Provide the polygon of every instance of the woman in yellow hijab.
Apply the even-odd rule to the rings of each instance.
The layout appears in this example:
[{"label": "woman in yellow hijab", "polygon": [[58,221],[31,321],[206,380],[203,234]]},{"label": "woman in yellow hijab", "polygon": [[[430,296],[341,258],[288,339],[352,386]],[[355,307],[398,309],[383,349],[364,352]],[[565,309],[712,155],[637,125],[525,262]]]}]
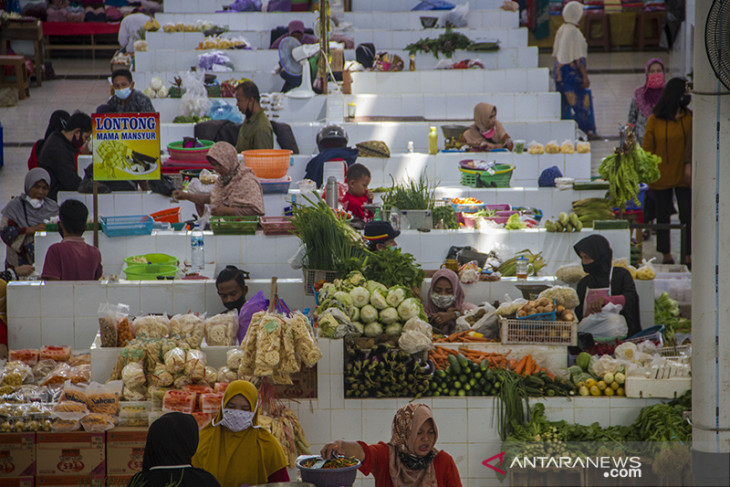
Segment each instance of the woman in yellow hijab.
[{"label": "woman in yellow hijab", "polygon": [[284,482],[289,481],[287,470],[288,462],[283,450],[274,436],[258,425],[258,393],[256,387],[248,381],[237,380],[231,383],[225,391],[221,409],[214,420],[201,431],[199,445],[192,461],[194,467],[205,469],[214,475],[222,487],[239,487],[244,484],[255,485],[270,482]]}]

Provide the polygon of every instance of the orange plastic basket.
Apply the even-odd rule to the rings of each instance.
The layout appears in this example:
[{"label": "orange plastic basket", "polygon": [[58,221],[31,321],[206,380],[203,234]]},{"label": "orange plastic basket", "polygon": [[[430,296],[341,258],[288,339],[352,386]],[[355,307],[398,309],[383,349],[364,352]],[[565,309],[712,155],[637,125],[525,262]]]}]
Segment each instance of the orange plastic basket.
[{"label": "orange plastic basket", "polygon": [[242,152],[244,159],[244,164],[252,169],[258,178],[271,179],[277,179],[285,177],[289,168],[292,151],[280,149],[260,149],[258,150],[250,150]]},{"label": "orange plastic basket", "polygon": [[179,223],[180,219],[181,207],[175,207],[163,210],[150,214],[154,221],[158,222]]}]

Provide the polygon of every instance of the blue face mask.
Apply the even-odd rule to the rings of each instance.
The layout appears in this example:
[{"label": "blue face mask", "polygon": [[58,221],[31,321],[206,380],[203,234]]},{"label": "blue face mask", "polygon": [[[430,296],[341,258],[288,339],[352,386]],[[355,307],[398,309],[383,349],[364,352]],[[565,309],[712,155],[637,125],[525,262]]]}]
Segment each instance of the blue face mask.
[{"label": "blue face mask", "polygon": [[118,98],[123,100],[127,99],[130,95],[132,91],[131,87],[127,87],[127,88],[115,90],[115,94]]}]

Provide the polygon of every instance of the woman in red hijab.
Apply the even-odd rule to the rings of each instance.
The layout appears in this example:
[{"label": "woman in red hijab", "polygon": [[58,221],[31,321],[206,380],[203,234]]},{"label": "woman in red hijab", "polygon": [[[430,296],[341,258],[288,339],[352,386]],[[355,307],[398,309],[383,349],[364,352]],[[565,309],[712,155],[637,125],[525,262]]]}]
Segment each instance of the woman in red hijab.
[{"label": "woman in red hijab", "polygon": [[433,275],[428,295],[423,298],[425,310],[434,329],[447,335],[453,333],[456,326],[456,319],[468,310],[475,308],[473,304],[465,302],[465,296],[457,274],[449,269],[441,269]]},{"label": "woman in red hijab", "polygon": [[340,440],[325,445],[321,451],[322,458],[331,458],[333,454],[337,454],[356,458],[362,462],[359,470],[365,475],[372,474],[375,479],[375,487],[405,487],[409,486],[428,487],[461,487],[459,472],[452,457],[447,453],[434,448],[439,434],[431,410],[426,404],[411,403],[400,408],[395,414],[392,425],[392,435],[389,443],[379,442],[373,445],[369,445],[361,441],[356,442]]}]

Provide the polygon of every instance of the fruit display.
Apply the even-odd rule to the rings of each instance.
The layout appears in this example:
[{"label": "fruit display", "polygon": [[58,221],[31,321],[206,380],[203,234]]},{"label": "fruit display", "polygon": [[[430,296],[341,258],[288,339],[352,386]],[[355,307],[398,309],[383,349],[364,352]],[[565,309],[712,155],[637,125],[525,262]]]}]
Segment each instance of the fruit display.
[{"label": "fruit display", "polygon": [[579,396],[625,396],[625,392],[624,385],[626,378],[622,368],[618,367],[617,362],[615,368],[611,367],[605,371],[594,367],[592,363],[592,356],[585,352],[581,352],[576,359],[576,365],[569,367],[567,371],[571,380],[578,389]]},{"label": "fruit display", "polygon": [[545,229],[549,232],[578,232],[582,230],[583,224],[580,220],[577,214],[573,212],[568,215],[564,212],[561,212],[555,222],[548,220],[545,221]]},{"label": "fruit display", "polygon": [[657,181],[660,176],[658,165],[661,161],[660,157],[644,151],[635,139],[633,133],[629,131],[626,135],[624,142],[609,156],[604,159],[599,167],[598,172],[602,178],[608,180],[610,184],[609,191],[611,201],[613,206],[623,210],[629,201],[633,201],[638,206],[639,202],[639,183],[651,183]]},{"label": "fruit display", "polygon": [[584,227],[592,227],[595,220],[614,220],[615,216],[611,202],[605,198],[586,198],[572,203],[572,209]]},{"label": "fruit display", "polygon": [[561,304],[555,304],[555,302],[548,298],[543,297],[533,301],[529,301],[518,310],[516,314],[517,318],[528,318],[532,316],[555,313],[555,320],[558,321],[572,322],[575,320],[575,316],[572,311]]},{"label": "fruit display", "polygon": [[196,50],[221,49],[242,49],[250,47],[248,43],[243,37],[229,38],[224,38],[217,36],[210,36],[201,41],[196,48]]},{"label": "fruit display", "polygon": [[691,321],[685,318],[680,317],[679,303],[675,300],[671,298],[667,292],[663,292],[655,301],[654,308],[654,315],[655,323],[664,326],[663,335],[665,342],[669,345],[675,345],[675,333],[689,333],[691,330]]}]

